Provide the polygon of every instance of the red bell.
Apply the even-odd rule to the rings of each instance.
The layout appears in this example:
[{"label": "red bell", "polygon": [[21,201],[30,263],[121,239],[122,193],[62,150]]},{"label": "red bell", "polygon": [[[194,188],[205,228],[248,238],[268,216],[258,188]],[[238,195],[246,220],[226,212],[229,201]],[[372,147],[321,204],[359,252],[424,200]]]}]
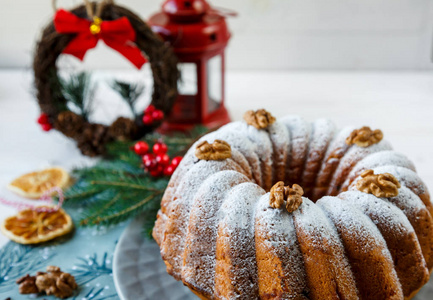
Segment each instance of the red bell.
[{"label": "red bell", "polygon": [[161,131],[182,130],[188,130],[198,124],[202,124],[210,128],[218,127],[231,121],[224,105],[225,97],[224,89],[225,67],[225,49],[231,36],[225,19],[227,15],[236,15],[232,13],[223,12],[213,9],[205,0],[166,0],[162,6],[162,12],[157,13],[150,18],[148,22],[154,31],[160,34],[173,48],[179,60],[179,67],[181,74],[181,80],[179,86],[179,94],[176,100],[171,113],[161,127]]}]

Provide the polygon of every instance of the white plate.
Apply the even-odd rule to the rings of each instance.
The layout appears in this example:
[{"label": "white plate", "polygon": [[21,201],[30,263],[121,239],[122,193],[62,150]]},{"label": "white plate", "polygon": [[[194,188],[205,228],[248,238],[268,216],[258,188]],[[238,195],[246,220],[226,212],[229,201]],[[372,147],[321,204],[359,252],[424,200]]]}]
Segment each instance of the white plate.
[{"label": "white plate", "polygon": [[[152,240],[144,239],[142,231],[143,226],[140,218],[136,218],[124,231],[116,247],[114,256],[113,267],[114,280],[119,297],[123,300],[181,300],[197,300],[198,298],[185,286],[166,273],[166,267],[161,258],[158,245]],[[413,300],[429,300],[433,299],[433,274],[429,283],[423,287]]]},{"label": "white plate", "polygon": [[166,267],[161,258],[159,248],[153,240],[145,239],[142,231],[143,225],[141,219],[138,217],[128,226],[122,234],[115,250],[113,264],[113,271],[114,281],[119,297],[123,300],[197,300],[198,298],[185,286],[180,282],[176,280],[166,272]]}]

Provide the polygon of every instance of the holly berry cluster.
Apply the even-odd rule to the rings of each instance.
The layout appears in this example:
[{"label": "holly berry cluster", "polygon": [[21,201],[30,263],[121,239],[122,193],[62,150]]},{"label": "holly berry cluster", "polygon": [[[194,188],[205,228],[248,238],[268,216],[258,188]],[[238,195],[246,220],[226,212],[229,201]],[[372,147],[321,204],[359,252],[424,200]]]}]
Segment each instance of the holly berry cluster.
[{"label": "holly berry cluster", "polygon": [[154,105],[150,105],[144,110],[144,114],[142,120],[144,125],[152,125],[153,123],[161,121],[164,117],[164,114],[162,110],[156,109]]},{"label": "holly berry cluster", "polygon": [[142,157],[142,160],[144,168],[150,175],[154,177],[167,176],[171,176],[179,164],[182,159],[182,156],[177,156],[170,160],[168,153],[167,155],[168,148],[166,144],[161,141],[155,143],[152,148],[153,153],[148,151],[150,148],[147,142],[140,141],[134,144],[133,149],[136,154]]},{"label": "holly berry cluster", "polygon": [[49,120],[49,118],[47,114],[43,113],[41,113],[37,120],[37,123],[41,125],[41,128],[45,131],[50,131],[53,127]]}]

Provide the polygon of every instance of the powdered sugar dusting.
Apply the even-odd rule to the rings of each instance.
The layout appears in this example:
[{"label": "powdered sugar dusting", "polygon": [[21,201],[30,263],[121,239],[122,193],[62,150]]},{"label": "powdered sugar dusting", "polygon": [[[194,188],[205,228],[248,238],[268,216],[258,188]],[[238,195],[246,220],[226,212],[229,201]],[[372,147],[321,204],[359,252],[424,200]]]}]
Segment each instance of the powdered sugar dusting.
[{"label": "powdered sugar dusting", "polygon": [[320,119],[313,122],[312,131],[312,137],[311,135],[308,151],[304,172],[302,176],[303,180],[302,185],[304,189],[310,189],[314,183],[322,162],[324,158],[329,144],[331,140],[335,133],[335,127],[334,123],[329,120],[325,119]]},{"label": "powdered sugar dusting", "polygon": [[254,218],[255,206],[258,200],[265,192],[262,188],[252,183],[242,183],[230,190],[219,212],[220,220],[218,228],[215,287],[216,295],[222,298],[236,299],[239,298],[250,299],[255,297],[258,293],[258,283],[255,254],[254,233]]},{"label": "powdered sugar dusting", "polygon": [[349,174],[342,187],[341,190],[345,191],[355,178],[359,176],[363,171],[381,166],[389,165],[403,167],[415,171],[415,167],[413,163],[404,155],[392,150],[387,150],[371,154],[367,156],[356,164],[356,165]]},{"label": "powdered sugar dusting", "polygon": [[338,197],[348,202],[360,210],[372,220],[383,236],[386,242],[394,261],[395,269],[399,277],[406,297],[423,285],[428,278],[429,274],[425,260],[415,230],[406,216],[399,208],[387,200],[378,198],[373,195],[355,191],[341,193]]},{"label": "powdered sugar dusting", "polygon": [[354,129],[354,127],[345,127],[336,134],[328,147],[326,153],[316,180],[315,186],[313,192],[313,199],[318,199],[325,195],[328,189],[329,184],[336,169],[341,159],[350,147],[350,146],[345,143],[346,139]]},{"label": "powdered sugar dusting", "polygon": [[[370,299],[374,297],[378,299],[390,299],[392,294],[394,299],[403,299],[403,292],[390,252],[382,235],[378,229],[370,219],[360,211],[348,202],[336,197],[327,196],[319,200],[317,203],[327,214],[332,220],[336,226],[344,244],[349,261],[353,267],[360,290],[361,298]],[[371,271],[371,275],[367,273]]]},{"label": "powdered sugar dusting", "polygon": [[198,161],[194,154],[196,147],[200,141],[197,141],[190,147],[171,177],[168,186],[165,191],[161,205],[164,213],[166,208],[169,205],[173,197],[173,195],[177,188],[177,186],[180,182],[182,176],[183,177],[185,173],[187,173],[192,166]]},{"label": "powdered sugar dusting", "polygon": [[378,143],[365,148],[360,147],[356,146],[351,147],[342,158],[334,174],[329,187],[328,191],[328,195],[335,195],[339,192],[344,181],[354,166],[361,160],[365,157],[373,153],[392,149],[390,143],[385,140],[383,140]]},{"label": "powdered sugar dusting", "polygon": [[248,161],[251,167],[252,173],[256,183],[261,186],[263,184],[261,171],[260,160],[256,152],[257,146],[250,141],[247,137],[241,135],[237,132],[233,132],[226,127],[222,127],[217,131],[217,135],[226,140],[236,149],[243,154]]},{"label": "powdered sugar dusting", "polygon": [[262,231],[255,234],[261,235],[272,236],[272,240],[266,241],[276,250],[283,244],[293,245],[296,241],[296,235],[291,214],[289,214],[285,208],[277,209],[272,208],[269,204],[270,192],[261,197],[257,205],[256,211],[256,230],[260,230]]},{"label": "powdered sugar dusting", "polygon": [[317,205],[325,210],[327,214],[337,226],[339,232],[344,231],[352,236],[354,241],[359,245],[362,245],[361,250],[366,253],[373,250],[377,247],[381,247],[383,254],[387,260],[391,261],[391,256],[386,246],[386,243],[378,229],[370,219],[356,208],[350,204],[336,197],[327,196],[320,199],[317,203]]},{"label": "powdered sugar dusting", "polygon": [[161,249],[161,253],[164,259],[170,263],[174,276],[180,276],[185,238],[191,205],[195,194],[202,184],[204,179],[211,175],[223,170],[235,170],[241,173],[244,171],[231,159],[227,159],[222,161],[208,161],[200,160],[190,169],[182,179],[178,187],[169,209],[168,218],[165,228],[164,238]]},{"label": "powdered sugar dusting", "polygon": [[[259,130],[243,122],[231,123],[201,138],[211,143],[216,139],[226,140],[232,146],[232,158],[222,161],[212,161],[198,160],[194,155],[196,143],[187,153],[172,177],[163,197],[155,230],[168,271],[178,279],[182,278],[187,285],[203,293],[207,297],[232,298],[257,298],[258,289],[256,249],[265,249],[260,261],[274,263],[280,274],[262,268],[278,282],[277,291],[297,290],[296,294],[281,294],[283,298],[308,295],[309,291],[305,284],[305,258],[316,250],[309,252],[309,246],[331,254],[329,260],[336,277],[344,277],[350,272],[343,244],[354,241],[359,246],[362,253],[379,252],[388,265],[392,266],[391,256],[378,227],[385,226],[399,236],[422,232],[422,227],[415,227],[420,217],[427,223],[429,214],[423,202],[429,200],[427,188],[415,171],[413,163],[403,155],[391,150],[390,144],[385,140],[366,148],[346,145],[345,140],[355,128],[347,127],[335,134],[335,124],[328,120],[320,119],[311,124],[297,116],[288,116],[277,121],[264,130]],[[337,193],[347,188],[351,191],[343,193],[336,197],[324,197],[315,204],[306,198],[295,212],[289,213],[284,209],[269,208],[269,194],[264,193],[278,180],[305,185],[316,199],[320,195]],[[383,199],[357,191],[355,186],[361,172],[372,168],[376,174],[388,172],[394,175],[402,185],[396,198]],[[309,240],[308,245],[299,244],[297,235],[301,232]],[[391,266],[387,273],[396,278],[394,270]],[[336,279],[336,285],[346,284]],[[260,240],[260,247],[254,243]]]},{"label": "powdered sugar dusting", "polygon": [[290,135],[288,130],[285,125],[277,121],[271,125],[267,128],[271,141],[273,145],[273,182],[284,181],[286,176],[286,168],[288,160],[289,152],[288,152],[290,141]]},{"label": "powdered sugar dusting", "polygon": [[[260,295],[267,295],[277,290],[281,290],[281,298],[290,297],[296,298],[309,293],[306,281],[306,276],[302,254],[300,249],[295,230],[292,215],[288,213],[286,209],[275,209],[269,206],[269,193],[261,197],[256,207],[255,229],[256,245],[256,255],[259,274],[263,280],[267,279],[267,283],[260,285]],[[274,267],[269,268],[270,264]]]},{"label": "powdered sugar dusting", "polygon": [[325,158],[326,158],[325,162],[329,159],[337,158],[337,157],[341,158],[344,154],[351,146],[346,144],[346,140],[347,138],[351,133],[354,129],[354,127],[350,126],[348,126],[338,131],[338,132],[334,137],[329,146],[326,152]]},{"label": "powdered sugar dusting", "polygon": [[[342,247],[338,234],[334,226],[326,216],[320,208],[307,198],[303,198],[303,202],[296,211],[293,212],[293,217],[294,215],[296,225],[300,227],[304,231],[309,232],[313,238],[313,242],[317,245],[310,245],[313,247],[321,245],[323,238],[329,243],[333,245],[338,247]],[[318,239],[314,239],[314,237],[321,237]]]},{"label": "powdered sugar dusting", "polygon": [[262,177],[263,183],[262,187],[268,190],[272,185],[272,159],[273,149],[271,141],[266,131],[264,130],[259,130],[252,126],[251,126],[244,122],[239,121],[230,123],[222,127],[221,130],[228,130],[232,132],[236,132],[240,135],[245,136],[256,146],[254,150],[255,150],[261,162]]},{"label": "powdered sugar dusting", "polygon": [[195,195],[191,210],[185,249],[184,256],[184,262],[182,270],[182,275],[183,281],[195,287],[199,287],[205,291],[208,295],[212,295],[214,291],[215,263],[215,258],[218,220],[218,212],[228,192],[232,187],[248,181],[248,178],[237,172],[229,170],[215,173],[205,180]]},{"label": "powdered sugar dusting", "polygon": [[230,190],[220,210],[220,219],[223,219],[224,226],[227,226],[224,229],[225,232],[237,229],[248,229],[249,233],[253,233],[253,218],[255,209],[255,205],[259,199],[265,192],[264,190],[255,184],[251,183],[243,183]]},{"label": "powdered sugar dusting", "polygon": [[[417,195],[428,193],[427,188],[424,183],[418,175],[413,171],[404,167],[402,167],[391,165],[384,165],[386,166],[381,166],[373,168],[374,174],[378,174],[389,173],[395,176],[402,186],[409,188],[411,190]],[[353,182],[350,186],[350,190],[356,189],[356,185],[357,181],[362,177],[358,176]]]},{"label": "powdered sugar dusting", "polygon": [[259,161],[257,155],[253,150],[254,146],[246,137],[240,136],[234,132],[218,130],[219,131],[212,132],[202,137],[200,141],[206,140],[210,143],[212,143],[217,139],[223,140],[230,144],[232,151],[232,158],[248,173],[250,178],[257,177],[257,174],[260,174],[260,170]]},{"label": "powdered sugar dusting", "polygon": [[[287,126],[288,131],[289,130],[291,138],[291,158],[290,163],[287,169],[286,177],[290,184],[296,183],[300,184],[299,178],[302,173],[306,158],[311,131],[311,124],[306,121],[306,120],[299,116],[289,115],[278,120],[282,123]],[[299,180],[296,182],[294,181]]]},{"label": "powdered sugar dusting", "polygon": [[385,199],[378,198],[373,195],[357,191],[350,191],[339,194],[338,198],[345,200],[368,216],[374,216],[370,219],[376,224],[379,223],[384,224],[394,232],[400,235],[414,232],[413,228],[406,216],[400,209]]}]

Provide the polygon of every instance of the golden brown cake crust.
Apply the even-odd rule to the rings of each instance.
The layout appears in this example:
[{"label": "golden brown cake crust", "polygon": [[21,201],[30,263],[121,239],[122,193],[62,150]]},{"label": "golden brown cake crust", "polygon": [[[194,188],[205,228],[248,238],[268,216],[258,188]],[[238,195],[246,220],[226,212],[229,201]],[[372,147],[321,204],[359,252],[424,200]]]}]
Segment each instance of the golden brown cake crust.
[{"label": "golden brown cake crust", "polygon": [[[293,214],[297,237],[303,257],[308,286],[310,290],[310,295],[311,299],[358,299],[358,291],[353,274],[344,250],[343,245],[340,241],[336,230],[319,207],[307,199],[306,198],[300,208]],[[310,218],[314,215],[314,219]]]},{"label": "golden brown cake crust", "polygon": [[386,244],[394,261],[396,271],[401,283],[403,291],[405,297],[410,297],[412,291],[417,290],[425,284],[429,279],[429,272],[416,233],[407,218],[403,212],[389,202],[361,192],[352,191],[340,194],[338,197],[348,202],[357,208],[370,218],[380,231],[386,242]]},{"label": "golden brown cake crust", "polygon": [[353,130],[353,127],[346,127],[338,132],[330,143],[324,158],[323,162],[319,171],[316,178],[316,181],[312,196],[312,200],[316,201],[326,195],[329,188],[332,177],[339,164],[341,159],[352,146],[346,144],[345,140],[350,134]]},{"label": "golden brown cake crust", "polygon": [[[215,260],[210,258],[216,253],[217,229],[219,221],[218,213],[229,191],[235,186],[249,181],[247,177],[234,171],[223,171],[210,176],[203,184],[203,188],[198,191],[194,199],[191,210],[183,257],[182,279],[184,284],[205,296],[210,297],[214,292],[215,270]],[[205,207],[205,209],[200,208]]]},{"label": "golden brown cake crust", "polygon": [[306,277],[302,255],[296,235],[292,214],[289,214],[283,207],[280,209],[274,209],[269,207],[269,195],[265,195],[260,198],[257,205],[255,219],[255,232],[256,254],[259,282],[259,295],[261,299],[308,299],[310,291],[306,283]]},{"label": "golden brown cake crust", "polygon": [[[211,144],[216,140],[225,140],[224,149],[231,149],[231,155],[217,160],[197,159],[193,148],[188,151],[169,183],[162,200],[153,235],[159,245],[168,272],[186,285],[202,299],[408,299],[412,298],[428,279],[433,268],[433,208],[427,188],[416,173],[412,162],[390,149],[389,143],[376,137],[374,143],[345,143],[354,128],[348,127],[334,134],[332,122],[324,120],[325,129],[318,131],[319,120],[312,125],[299,117],[289,116],[259,129],[244,122],[235,122],[201,138]],[[365,182],[360,192],[355,188],[362,172],[373,169],[373,175],[388,173],[395,179],[392,194],[378,186],[379,182]],[[304,184],[305,197],[300,193],[290,194],[290,187],[295,183]],[[276,198],[267,193],[279,178],[282,183],[272,190],[279,193]],[[292,192],[300,191],[296,185]]]},{"label": "golden brown cake crust", "polygon": [[349,262],[354,275],[361,299],[403,299],[403,293],[391,256],[387,248],[386,243],[378,230],[371,220],[346,202],[334,197],[324,197],[317,202],[320,207],[325,211],[327,215],[334,223],[339,233]]}]

